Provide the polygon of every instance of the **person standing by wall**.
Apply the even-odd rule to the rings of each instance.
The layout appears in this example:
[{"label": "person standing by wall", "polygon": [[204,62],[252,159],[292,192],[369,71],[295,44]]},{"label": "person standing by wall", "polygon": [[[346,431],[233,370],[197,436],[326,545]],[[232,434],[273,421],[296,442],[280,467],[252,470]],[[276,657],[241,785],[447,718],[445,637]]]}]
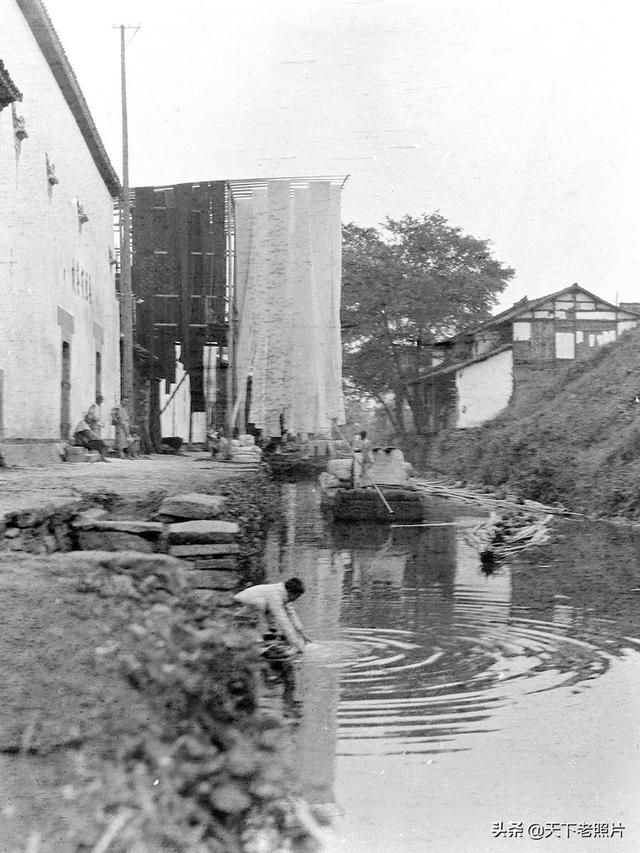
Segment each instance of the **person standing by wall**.
[{"label": "person standing by wall", "polygon": [[135,447],[135,442],[131,432],[129,418],[125,403],[124,399],[120,406],[113,406],[111,421],[115,428],[115,442],[114,447],[118,454],[119,458],[127,458],[132,459],[136,456]]}]

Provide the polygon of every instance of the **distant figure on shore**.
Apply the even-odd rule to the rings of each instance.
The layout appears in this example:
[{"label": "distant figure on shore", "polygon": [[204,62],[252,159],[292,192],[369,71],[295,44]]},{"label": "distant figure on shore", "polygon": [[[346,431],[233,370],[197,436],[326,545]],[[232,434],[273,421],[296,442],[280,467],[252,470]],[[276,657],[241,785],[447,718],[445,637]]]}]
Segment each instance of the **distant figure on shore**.
[{"label": "distant figure on shore", "polygon": [[137,442],[133,435],[130,426],[130,422],[124,399],[121,404],[113,407],[111,414],[111,419],[112,423],[115,427],[115,441],[114,446],[118,454],[118,458],[126,458],[133,459],[137,454]]},{"label": "distant figure on shore", "polygon": [[230,454],[230,442],[226,437],[222,429],[209,434],[210,447],[212,458],[217,461],[228,461]]}]

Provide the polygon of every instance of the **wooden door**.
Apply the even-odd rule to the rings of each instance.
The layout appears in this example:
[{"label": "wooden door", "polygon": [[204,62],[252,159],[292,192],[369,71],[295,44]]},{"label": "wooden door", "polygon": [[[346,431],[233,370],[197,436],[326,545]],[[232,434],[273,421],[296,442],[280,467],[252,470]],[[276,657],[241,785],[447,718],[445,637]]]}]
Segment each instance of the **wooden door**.
[{"label": "wooden door", "polygon": [[63,440],[68,440],[71,428],[70,417],[71,366],[71,345],[67,342],[62,342],[61,390],[61,404],[60,427],[60,435]]}]

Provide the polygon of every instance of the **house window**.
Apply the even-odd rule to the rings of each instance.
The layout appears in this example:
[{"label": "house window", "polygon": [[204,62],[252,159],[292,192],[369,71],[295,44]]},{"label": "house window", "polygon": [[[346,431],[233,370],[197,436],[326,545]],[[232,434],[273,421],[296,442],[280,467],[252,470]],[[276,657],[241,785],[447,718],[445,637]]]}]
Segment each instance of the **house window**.
[{"label": "house window", "polygon": [[531,341],[531,323],[527,322],[513,322],[513,341]]},{"label": "house window", "polygon": [[556,359],[571,360],[575,359],[575,335],[571,332],[556,332],[555,338],[556,350]]}]

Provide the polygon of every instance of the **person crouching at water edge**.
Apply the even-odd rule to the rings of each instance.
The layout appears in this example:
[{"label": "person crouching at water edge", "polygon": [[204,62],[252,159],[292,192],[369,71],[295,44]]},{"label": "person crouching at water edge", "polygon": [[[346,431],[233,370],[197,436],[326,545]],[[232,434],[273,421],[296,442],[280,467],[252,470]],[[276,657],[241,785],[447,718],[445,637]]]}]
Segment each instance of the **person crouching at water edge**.
[{"label": "person crouching at water edge", "polygon": [[237,603],[243,605],[260,618],[263,635],[262,655],[269,663],[273,671],[283,676],[285,698],[291,698],[295,686],[290,661],[299,653],[303,652],[306,644],[310,642],[292,605],[305,591],[304,585],[300,579],[294,577],[282,582],[252,586],[236,594],[234,598]]}]

